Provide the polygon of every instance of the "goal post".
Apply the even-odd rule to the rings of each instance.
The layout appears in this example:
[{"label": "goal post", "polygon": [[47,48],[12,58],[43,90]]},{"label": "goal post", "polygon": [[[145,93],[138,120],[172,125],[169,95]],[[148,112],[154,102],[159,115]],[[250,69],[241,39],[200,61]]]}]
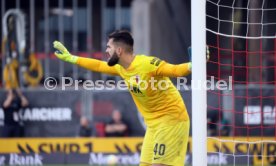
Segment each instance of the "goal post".
[{"label": "goal post", "polygon": [[[205,82],[206,78],[206,21],[205,16],[206,4],[206,0],[191,0],[191,29],[192,33],[191,37],[192,43],[192,82],[198,82],[201,84]],[[196,88],[195,90],[192,86],[192,166],[207,166],[207,93],[205,88]]]}]

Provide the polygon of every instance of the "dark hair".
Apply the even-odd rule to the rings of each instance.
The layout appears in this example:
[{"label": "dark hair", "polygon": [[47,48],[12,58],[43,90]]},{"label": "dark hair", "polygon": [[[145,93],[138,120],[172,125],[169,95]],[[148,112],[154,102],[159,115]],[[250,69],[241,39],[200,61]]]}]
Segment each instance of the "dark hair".
[{"label": "dark hair", "polygon": [[129,52],[133,52],[133,48],[134,42],[132,35],[131,36],[130,32],[122,30],[117,30],[119,31],[116,31],[112,33],[108,36],[108,39],[113,39],[113,42],[119,42],[124,44],[128,46],[129,47],[128,50]]}]

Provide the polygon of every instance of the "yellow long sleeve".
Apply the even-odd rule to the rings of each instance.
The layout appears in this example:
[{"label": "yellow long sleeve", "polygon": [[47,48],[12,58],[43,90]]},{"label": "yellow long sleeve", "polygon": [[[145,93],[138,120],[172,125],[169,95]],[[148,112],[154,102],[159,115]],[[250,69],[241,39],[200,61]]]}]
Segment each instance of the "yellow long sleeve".
[{"label": "yellow long sleeve", "polygon": [[190,68],[190,64],[188,63],[184,63],[176,65],[171,64],[164,62],[158,67],[158,69],[152,73],[153,75],[158,76],[175,77],[186,76],[190,74],[191,73]]},{"label": "yellow long sleeve", "polygon": [[90,58],[78,57],[77,61],[77,65],[81,66],[82,67],[95,72],[99,72],[111,75],[119,75],[119,74],[116,69],[115,66],[108,66],[107,62],[102,61],[95,59]]}]

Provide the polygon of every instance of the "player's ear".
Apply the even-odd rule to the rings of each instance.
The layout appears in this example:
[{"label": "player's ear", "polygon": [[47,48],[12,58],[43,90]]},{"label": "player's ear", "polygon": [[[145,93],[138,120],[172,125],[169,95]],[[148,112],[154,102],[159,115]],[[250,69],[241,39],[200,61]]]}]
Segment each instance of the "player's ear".
[{"label": "player's ear", "polygon": [[117,55],[120,56],[121,55],[123,50],[122,51],[122,47],[118,47],[116,50]]}]

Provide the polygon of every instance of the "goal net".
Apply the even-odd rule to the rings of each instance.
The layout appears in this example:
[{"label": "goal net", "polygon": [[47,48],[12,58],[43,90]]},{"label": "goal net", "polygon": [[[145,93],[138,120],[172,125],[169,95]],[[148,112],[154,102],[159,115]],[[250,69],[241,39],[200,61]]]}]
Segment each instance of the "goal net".
[{"label": "goal net", "polygon": [[208,90],[207,108],[208,120],[208,165],[232,165],[249,166],[258,165],[262,166],[271,165],[276,165],[276,118],[275,114],[276,94],[276,32],[276,0],[207,0],[206,5],[206,22],[207,44],[209,45],[211,57],[207,67],[207,79],[213,79],[217,82],[223,80],[227,83],[227,89],[220,89],[221,85],[214,90]]}]

